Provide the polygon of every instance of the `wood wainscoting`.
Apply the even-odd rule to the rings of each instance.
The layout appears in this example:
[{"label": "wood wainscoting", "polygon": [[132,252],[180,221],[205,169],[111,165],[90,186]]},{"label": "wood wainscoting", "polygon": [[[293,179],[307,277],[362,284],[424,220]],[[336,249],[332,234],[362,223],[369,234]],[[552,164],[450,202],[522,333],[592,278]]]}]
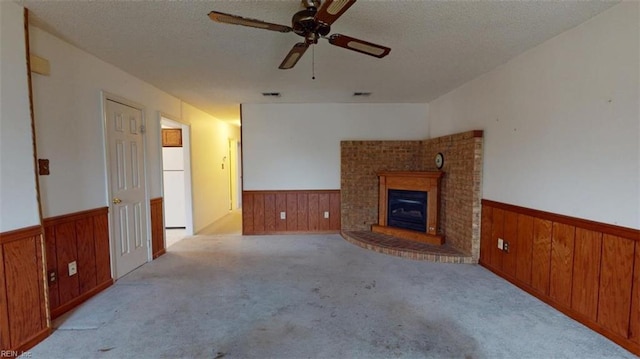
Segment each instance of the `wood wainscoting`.
[{"label": "wood wainscoting", "polygon": [[155,198],[150,200],[150,208],[151,230],[152,255],[154,260],[155,259],[166,253],[164,238],[163,203],[163,197]]},{"label": "wood wainscoting", "polygon": [[[482,200],[482,226],[480,264],[571,317],[612,340],[636,355],[640,355],[640,230],[616,226],[486,200]],[[508,243],[508,251],[497,248],[498,237]]]},{"label": "wood wainscoting", "polygon": [[42,227],[40,225],[8,232],[0,233],[0,259],[2,263],[0,267],[0,349],[19,352],[30,348],[50,334],[50,326],[47,318],[46,297],[44,281],[44,271]]},{"label": "wood wainscoting", "polygon": [[[340,209],[340,190],[286,190],[284,191],[243,191],[242,209],[243,234],[247,235],[268,234],[304,233],[339,233],[341,228]],[[284,218],[280,217],[284,211]]]},{"label": "wood wainscoting", "polygon": [[[47,261],[47,273],[49,289],[49,301],[52,319],[72,309],[99,292],[113,284],[111,272],[108,215],[108,207],[105,207],[43,219],[45,234]],[[77,265],[77,274],[69,276],[68,264],[75,261]]]}]

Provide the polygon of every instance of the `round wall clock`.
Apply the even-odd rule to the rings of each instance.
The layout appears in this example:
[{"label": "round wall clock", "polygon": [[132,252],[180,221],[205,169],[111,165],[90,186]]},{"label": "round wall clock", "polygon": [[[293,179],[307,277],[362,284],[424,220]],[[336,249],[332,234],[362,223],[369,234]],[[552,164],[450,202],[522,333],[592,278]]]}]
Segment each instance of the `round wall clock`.
[{"label": "round wall clock", "polygon": [[443,167],[444,163],[444,157],[442,153],[438,153],[435,157],[435,163],[437,168],[440,169]]}]

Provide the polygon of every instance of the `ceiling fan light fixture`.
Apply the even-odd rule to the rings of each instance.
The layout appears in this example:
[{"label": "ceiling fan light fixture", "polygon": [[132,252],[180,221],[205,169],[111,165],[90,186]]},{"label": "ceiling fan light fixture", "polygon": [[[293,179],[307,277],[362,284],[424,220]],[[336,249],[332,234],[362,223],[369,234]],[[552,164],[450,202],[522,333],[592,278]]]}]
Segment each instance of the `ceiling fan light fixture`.
[{"label": "ceiling fan light fixture", "polygon": [[381,56],[385,53],[385,49],[368,45],[360,42],[353,41],[349,41],[346,45],[350,48],[376,56]]}]

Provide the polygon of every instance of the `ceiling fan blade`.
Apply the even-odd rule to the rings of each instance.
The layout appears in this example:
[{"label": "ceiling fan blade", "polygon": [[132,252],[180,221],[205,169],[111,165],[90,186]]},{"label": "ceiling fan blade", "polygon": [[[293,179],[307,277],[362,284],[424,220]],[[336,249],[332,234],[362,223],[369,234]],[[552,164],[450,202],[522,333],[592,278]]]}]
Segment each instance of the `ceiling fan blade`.
[{"label": "ceiling fan blade", "polygon": [[293,47],[282,62],[279,67],[279,69],[289,69],[293,68],[298,61],[306,51],[309,45],[305,43],[296,43]]},{"label": "ceiling fan blade", "polygon": [[351,6],[357,1],[355,0],[327,0],[322,4],[315,17],[316,21],[318,21],[330,25],[334,22]]},{"label": "ceiling fan blade", "polygon": [[339,34],[334,34],[329,37],[328,41],[333,45],[341,47],[376,57],[381,58],[389,54],[391,50],[390,48],[365,41],[357,39],[347,36]]},{"label": "ceiling fan blade", "polygon": [[224,23],[247,26],[257,28],[274,31],[282,32],[286,33],[292,31],[292,28],[288,26],[270,23],[259,20],[254,19],[246,18],[240,16],[223,13],[215,11],[211,11],[208,15],[210,19],[217,22]]}]

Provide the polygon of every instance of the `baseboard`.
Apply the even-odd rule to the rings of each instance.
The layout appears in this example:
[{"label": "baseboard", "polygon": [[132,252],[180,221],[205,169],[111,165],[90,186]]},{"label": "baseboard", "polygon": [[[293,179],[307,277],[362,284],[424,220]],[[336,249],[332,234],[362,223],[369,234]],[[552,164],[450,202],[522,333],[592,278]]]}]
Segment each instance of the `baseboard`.
[{"label": "baseboard", "polygon": [[153,254],[153,259],[155,259],[165,254],[166,254],[166,250],[167,249],[163,248],[162,249]]},{"label": "baseboard", "polygon": [[[9,350],[9,353],[4,352],[11,355],[2,357],[16,357],[28,353],[27,351],[48,337],[52,332],[51,328],[45,328],[27,340],[22,344],[15,349]],[[27,358],[30,356],[26,356]]]},{"label": "baseboard", "polygon": [[103,290],[109,287],[115,282],[111,279],[106,281],[68,302],[56,308],[51,310],[51,318],[54,319],[71,310],[92,297]]}]

